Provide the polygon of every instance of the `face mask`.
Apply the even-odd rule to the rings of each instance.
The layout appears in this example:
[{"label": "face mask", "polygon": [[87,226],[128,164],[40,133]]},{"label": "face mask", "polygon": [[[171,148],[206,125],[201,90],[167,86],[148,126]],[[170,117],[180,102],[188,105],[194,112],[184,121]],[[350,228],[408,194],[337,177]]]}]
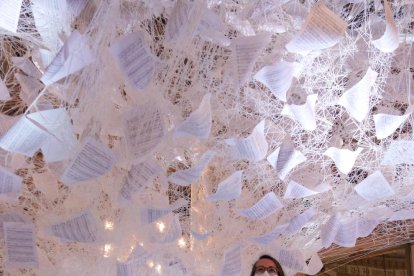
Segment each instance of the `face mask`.
[{"label": "face mask", "polygon": [[263,272],[265,273],[259,274],[256,273],[255,276],[271,276],[267,271]]}]

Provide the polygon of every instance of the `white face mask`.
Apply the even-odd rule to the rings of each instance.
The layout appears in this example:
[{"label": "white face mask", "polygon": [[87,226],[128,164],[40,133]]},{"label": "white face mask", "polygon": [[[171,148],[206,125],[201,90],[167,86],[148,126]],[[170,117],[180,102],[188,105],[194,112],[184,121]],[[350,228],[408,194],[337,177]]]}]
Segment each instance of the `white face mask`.
[{"label": "white face mask", "polygon": [[259,274],[256,273],[255,276],[271,276],[267,271],[263,272],[265,273]]}]

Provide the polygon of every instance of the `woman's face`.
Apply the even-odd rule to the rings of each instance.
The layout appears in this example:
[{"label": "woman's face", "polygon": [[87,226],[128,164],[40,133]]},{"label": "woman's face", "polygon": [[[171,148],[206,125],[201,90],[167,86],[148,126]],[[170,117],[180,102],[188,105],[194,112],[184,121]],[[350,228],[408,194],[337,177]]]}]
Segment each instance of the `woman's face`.
[{"label": "woman's face", "polygon": [[[258,260],[255,265],[255,275],[278,275],[276,265],[273,261],[269,259],[264,258],[259,260]],[[273,268],[269,270],[268,271],[269,268]]]}]

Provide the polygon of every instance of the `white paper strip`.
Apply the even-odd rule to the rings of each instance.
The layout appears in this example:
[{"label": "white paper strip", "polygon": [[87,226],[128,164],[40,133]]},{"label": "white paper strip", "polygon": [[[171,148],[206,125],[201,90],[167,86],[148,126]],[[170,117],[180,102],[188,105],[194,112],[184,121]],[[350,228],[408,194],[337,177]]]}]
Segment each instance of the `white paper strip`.
[{"label": "white paper strip", "polygon": [[316,129],[315,108],[317,98],[317,94],[307,95],[306,103],[302,105],[291,105],[285,104],[281,112],[281,115],[287,116],[294,120],[298,121],[301,125],[303,129],[308,131],[312,131]]},{"label": "white paper strip", "polygon": [[151,80],[155,68],[154,59],[149,50],[145,47],[143,38],[141,33],[130,33],[114,42],[111,47],[110,50],[120,69],[126,79],[130,82],[133,87],[140,89],[145,89]]},{"label": "white paper strip", "polygon": [[323,224],[321,228],[321,232],[320,236],[322,241],[322,245],[324,248],[328,248],[334,241],[337,233],[340,226],[340,217],[339,213],[335,213],[334,215],[330,217],[328,221],[324,224]]},{"label": "white paper strip", "polygon": [[398,141],[392,141],[388,149],[385,153],[383,159],[381,163],[383,165],[389,165],[393,166],[401,164],[414,164],[414,141],[396,140]]},{"label": "white paper strip", "polygon": [[386,53],[390,53],[397,49],[399,45],[399,33],[396,24],[394,20],[394,16],[392,11],[390,5],[387,0],[384,0],[384,9],[385,15],[386,29],[382,37],[376,40],[373,40],[372,43],[375,47],[381,51]]},{"label": "white paper strip", "polygon": [[269,192],[264,196],[254,205],[250,208],[242,210],[239,210],[240,215],[246,217],[250,219],[259,220],[263,219],[271,215],[283,207],[283,205],[279,200],[274,192]]},{"label": "white paper strip", "polygon": [[409,113],[401,116],[392,115],[384,114],[377,114],[373,116],[374,122],[375,124],[376,136],[378,139],[382,139],[387,137],[390,135],[408,119],[412,112],[410,111]]},{"label": "white paper strip", "polygon": [[203,6],[202,18],[198,27],[197,32],[204,40],[224,46],[229,46],[232,41],[225,36],[226,31],[226,27],[219,16],[214,12],[210,9],[205,6]]},{"label": "white paper strip", "polygon": [[22,188],[22,177],[16,175],[12,173],[1,167],[0,168],[0,194],[4,194],[15,193],[19,192]]},{"label": "white paper strip", "polygon": [[313,189],[309,189],[306,187],[292,180],[288,182],[288,186],[285,193],[283,198],[286,199],[302,198],[314,195],[325,192],[331,189],[332,187],[327,183],[323,183],[319,185]]},{"label": "white paper strip", "polygon": [[17,32],[19,17],[22,4],[22,0],[3,0],[1,1],[0,2],[0,27],[4,29],[13,33]]},{"label": "white paper strip", "polygon": [[299,151],[295,149],[293,143],[289,141],[286,141],[278,148],[272,153],[267,157],[268,162],[270,163],[273,168],[275,168],[280,179],[284,180],[292,169],[298,165],[306,161],[307,158]]},{"label": "white paper strip", "polygon": [[344,36],[347,25],[348,24],[330,10],[321,2],[317,2],[310,12],[300,32],[286,45],[286,49],[291,52],[300,53],[304,53],[309,51],[323,49],[331,47],[338,43],[342,38]]},{"label": "white paper strip", "polygon": [[344,247],[354,247],[356,243],[358,229],[357,228],[357,220],[354,219],[349,221],[340,223],[339,227],[334,240],[334,243]]},{"label": "white paper strip", "polygon": [[3,239],[4,237],[4,224],[8,222],[25,222],[25,219],[20,215],[16,213],[3,213],[5,214],[0,214],[0,239]]},{"label": "white paper strip", "polygon": [[202,174],[205,168],[214,156],[215,152],[208,150],[208,151],[204,153],[197,164],[193,167],[188,169],[182,170],[180,170],[172,174],[168,177],[168,181],[169,181],[178,185],[183,186],[187,186],[197,181]]},{"label": "white paper strip", "polygon": [[87,137],[83,143],[81,149],[75,156],[67,167],[60,179],[63,183],[67,184],[71,184],[92,179],[102,175],[106,173],[111,170],[113,166],[116,162],[116,156],[106,146],[99,142],[89,137]]},{"label": "white paper strip", "polygon": [[270,34],[261,34],[256,36],[244,37],[240,37],[233,40],[231,45],[233,52],[234,68],[235,76],[236,84],[235,82],[236,87],[240,87],[242,85],[247,81],[248,77],[251,72],[256,61],[259,56],[264,48],[270,40]]},{"label": "white paper strip", "polygon": [[308,222],[317,214],[317,210],[313,208],[309,208],[301,214],[297,216],[290,219],[289,226],[285,229],[285,233],[292,234],[298,231]]},{"label": "white paper strip", "polygon": [[138,160],[144,160],[160,143],[164,137],[166,132],[162,118],[160,109],[154,103],[147,103],[135,107],[135,108],[126,114],[124,125],[125,134],[129,152]]},{"label": "white paper strip", "polygon": [[210,201],[229,201],[233,199],[235,199],[239,197],[241,193],[242,183],[242,176],[243,172],[241,171],[237,171],[227,178],[219,183],[216,193],[208,196],[207,199]]},{"label": "white paper strip", "polygon": [[231,147],[230,149],[232,153],[233,158],[238,159],[246,159],[252,161],[259,161],[263,159],[266,155],[268,150],[268,144],[265,137],[264,132],[264,125],[265,121],[263,119],[253,130],[251,134],[246,138],[237,139],[237,138],[226,139],[225,142]]},{"label": "white paper strip", "polygon": [[257,243],[262,245],[266,245],[270,243],[279,236],[284,233],[285,229],[288,227],[289,223],[284,224],[280,225],[279,225],[269,232],[264,234],[263,235],[252,238],[253,241]]},{"label": "white paper strip", "polygon": [[95,61],[95,56],[93,52],[89,49],[88,41],[88,37],[82,34],[75,30],[69,37],[56,56],[52,62],[46,69],[41,79],[45,85],[49,85],[75,72],[80,70],[86,66],[90,64]]},{"label": "white paper strip", "polygon": [[260,71],[255,74],[254,78],[258,81],[262,83],[269,88],[272,93],[279,99],[285,102],[287,101],[286,96],[288,91],[291,86],[292,80],[300,64],[295,62],[293,63],[283,61],[279,63],[271,66],[267,66],[263,67]]},{"label": "white paper strip", "polygon": [[35,229],[33,223],[9,222],[5,222],[4,225],[5,247],[6,249],[6,259],[5,261],[6,267],[21,268],[33,268],[39,266],[35,236]]},{"label": "white paper strip", "polygon": [[242,270],[242,247],[240,243],[232,247],[227,250],[224,254],[224,260],[220,275],[223,276],[233,276],[240,275],[240,274]]},{"label": "white paper strip", "polygon": [[359,195],[367,200],[374,200],[395,195],[393,190],[381,172],[377,170],[370,175],[354,187],[355,190]]},{"label": "white paper strip", "polygon": [[203,98],[198,109],[191,113],[189,117],[183,122],[176,127],[174,134],[175,137],[184,137],[188,136],[197,138],[201,140],[207,140],[210,134],[212,123],[212,118],[211,107],[210,102],[211,94],[206,94]]},{"label": "white paper strip", "polygon": [[360,147],[355,151],[351,151],[347,149],[340,149],[332,147],[330,147],[325,151],[324,155],[325,155],[329,157],[334,161],[336,166],[341,173],[347,174],[351,171],[358,156],[362,151],[364,149]]},{"label": "white paper strip", "polygon": [[92,243],[97,241],[98,237],[98,232],[96,223],[90,212],[86,211],[79,215],[62,223],[57,224],[53,225],[48,228],[48,232],[53,235],[59,238],[64,242],[73,242]]},{"label": "white paper strip", "polygon": [[371,89],[377,79],[378,73],[374,71],[370,68],[368,68],[367,72],[363,78],[356,84],[351,88],[344,93],[339,99],[338,104],[346,108],[349,114],[356,120],[360,122],[368,115],[369,111],[369,98]]}]

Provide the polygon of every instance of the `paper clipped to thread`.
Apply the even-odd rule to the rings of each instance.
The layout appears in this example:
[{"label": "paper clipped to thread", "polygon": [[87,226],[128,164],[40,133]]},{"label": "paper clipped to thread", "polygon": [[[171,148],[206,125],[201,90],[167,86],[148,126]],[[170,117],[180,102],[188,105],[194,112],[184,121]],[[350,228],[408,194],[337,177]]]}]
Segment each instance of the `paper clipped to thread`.
[{"label": "paper clipped to thread", "polygon": [[329,147],[325,152],[324,155],[325,155],[329,157],[334,161],[336,166],[338,170],[345,174],[348,174],[352,169],[357,158],[361,152],[362,152],[363,148],[359,147],[355,151],[351,151],[347,149],[341,149],[333,147]]},{"label": "paper clipped to thread", "polygon": [[136,160],[143,160],[159,145],[165,136],[166,130],[162,119],[163,117],[159,108],[155,103],[151,102],[137,106],[126,114],[124,121],[124,127],[125,135],[129,151]]},{"label": "paper clipped to thread", "polygon": [[144,44],[144,40],[141,33],[130,33],[115,41],[110,48],[110,52],[116,61],[124,77],[130,82],[132,86],[141,90],[146,88],[150,82],[155,68],[155,64],[154,59],[150,52]]},{"label": "paper clipped to thread", "polygon": [[331,47],[338,43],[343,37],[348,24],[329,9],[321,2],[317,2],[308,15],[300,32],[286,45],[286,49],[291,52],[298,53],[305,53],[309,51],[323,49]]},{"label": "paper clipped to thread", "polygon": [[263,120],[258,124],[256,125],[252,132],[247,138],[243,138],[239,139],[235,138],[226,139],[225,141],[230,147],[231,152],[234,159],[246,159],[252,161],[259,161],[263,159],[266,155],[268,150],[268,144],[264,132],[265,120]]},{"label": "paper clipped to thread", "polygon": [[224,256],[224,261],[222,266],[220,275],[223,276],[233,276],[240,275],[240,274],[242,270],[242,246],[239,242],[237,244],[230,248],[225,251]]},{"label": "paper clipped to thread", "polygon": [[83,143],[80,149],[73,158],[62,175],[60,179],[63,183],[67,184],[71,184],[92,179],[103,175],[112,169],[112,168],[117,161],[117,158],[111,150],[101,143],[90,137],[87,137]]},{"label": "paper clipped to thread", "polygon": [[370,92],[377,79],[378,73],[369,67],[366,73],[362,79],[356,84],[345,92],[339,99],[338,104],[344,107],[353,118],[359,122],[362,122],[369,112],[369,100]]},{"label": "paper clipped to thread", "polygon": [[90,211],[85,211],[79,215],[72,218],[64,222],[53,225],[47,228],[48,233],[59,238],[64,242],[72,242],[93,243],[98,240],[98,229],[95,221]]},{"label": "paper clipped to thread", "polygon": [[293,143],[290,141],[286,141],[282,143],[283,144],[267,157],[268,162],[270,163],[273,168],[275,168],[280,179],[284,180],[292,169],[298,165],[306,161],[307,159],[301,152],[295,149]]},{"label": "paper clipped to thread", "polygon": [[384,155],[383,159],[381,163],[383,165],[389,165],[393,166],[401,164],[414,164],[414,141],[408,140],[396,140],[392,141]]},{"label": "paper clipped to thread", "polygon": [[205,168],[214,156],[215,152],[211,150],[207,150],[202,156],[197,164],[193,167],[188,169],[182,170],[180,170],[170,175],[168,178],[169,181],[178,185],[183,186],[187,186],[195,182],[199,179],[203,172]]},{"label": "paper clipped to thread", "polygon": [[269,192],[264,196],[255,204],[251,207],[247,209],[245,209],[239,210],[240,215],[246,217],[250,219],[259,220],[263,219],[271,215],[276,212],[283,207],[283,205],[277,197],[275,193],[273,192]]},{"label": "paper clipped to thread", "polygon": [[240,196],[242,187],[242,176],[243,172],[241,171],[237,171],[227,178],[219,183],[216,193],[208,196],[207,199],[210,201],[230,201],[230,200],[238,198]]},{"label": "paper clipped to thread", "polygon": [[270,244],[271,242],[285,232],[285,229],[289,226],[289,222],[285,224],[279,225],[277,226],[269,232],[264,234],[263,235],[252,238],[253,241],[259,244],[264,245]]},{"label": "paper clipped to thread", "polygon": [[266,66],[259,70],[254,76],[256,80],[262,83],[269,88],[273,95],[282,101],[286,102],[287,100],[286,96],[288,91],[291,86],[292,80],[296,74],[301,64],[295,62],[291,63],[291,62],[282,61],[282,62],[270,66]]},{"label": "paper clipped to thread", "polygon": [[389,2],[386,0],[384,0],[384,7],[385,17],[386,29],[384,33],[379,39],[375,40],[372,41],[372,43],[375,47],[381,51],[386,53],[390,53],[394,51],[398,48],[399,44],[399,34],[398,29],[395,22],[393,13],[390,6]]},{"label": "paper clipped to thread", "polygon": [[233,40],[231,45],[233,57],[235,77],[236,82],[235,86],[238,87],[242,86],[247,80],[250,74],[257,59],[261,53],[264,48],[270,40],[270,35],[265,33],[259,35],[246,37],[240,37]]},{"label": "paper clipped to thread", "polygon": [[82,34],[75,30],[69,37],[56,56],[53,60],[48,66],[41,79],[41,80],[45,85],[49,85],[60,80],[61,79],[80,70],[95,61],[95,55],[90,49],[88,44],[89,40],[87,36]]},{"label": "paper clipped to thread", "polygon": [[394,191],[386,179],[378,169],[371,174],[365,179],[359,183],[354,187],[355,191],[362,197],[367,200],[375,200],[387,197],[394,195]]},{"label": "paper clipped to thread", "polygon": [[22,183],[22,177],[16,175],[8,171],[4,168],[0,166],[0,194],[14,194],[18,192],[22,189],[23,184]]},{"label": "paper clipped to thread", "polygon": [[390,135],[408,119],[412,112],[412,110],[411,110],[404,115],[400,116],[385,114],[377,114],[373,115],[373,117],[375,125],[376,137],[379,139],[383,139],[389,136]]},{"label": "paper clipped to thread", "polygon": [[188,137],[186,136],[194,137],[201,140],[207,140],[210,134],[212,123],[212,117],[211,106],[210,102],[211,94],[205,94],[203,98],[198,109],[191,113],[189,117],[183,122],[177,126],[174,132],[174,137]]},{"label": "paper clipped to thread", "polygon": [[5,222],[3,226],[4,230],[5,241],[6,257],[5,263],[6,267],[17,268],[31,268],[38,267],[39,265],[36,242],[35,232],[35,228],[33,223],[14,222]]},{"label": "paper clipped to thread", "polygon": [[283,198],[286,199],[302,198],[315,195],[321,193],[325,192],[331,189],[332,187],[327,183],[322,183],[314,188],[315,189],[310,189],[292,180],[290,180],[287,187]]},{"label": "paper clipped to thread", "polygon": [[308,131],[312,131],[316,129],[315,107],[317,98],[317,94],[307,95],[306,103],[302,105],[293,105],[285,104],[281,112],[281,115],[287,116],[300,123],[303,129]]},{"label": "paper clipped to thread", "polygon": [[17,32],[18,24],[22,2],[24,0],[3,0],[1,1],[0,2],[0,27],[10,32],[15,33]]}]

